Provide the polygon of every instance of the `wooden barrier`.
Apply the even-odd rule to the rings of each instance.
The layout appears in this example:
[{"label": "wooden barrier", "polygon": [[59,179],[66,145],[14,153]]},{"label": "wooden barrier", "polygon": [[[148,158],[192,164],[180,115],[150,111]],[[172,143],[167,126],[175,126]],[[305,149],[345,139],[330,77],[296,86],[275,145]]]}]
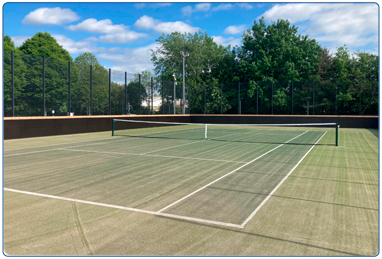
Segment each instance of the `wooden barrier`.
[{"label": "wooden barrier", "polygon": [[111,131],[112,123],[112,119],[127,119],[140,120],[178,122],[238,124],[247,123],[261,124],[290,123],[323,123],[336,122],[340,124],[342,128],[378,128],[378,116],[346,116],[294,115],[198,115],[187,115],[136,115],[102,116],[83,116],[29,117],[8,117],[4,118],[4,139],[10,139],[34,137],[70,134],[106,131]]}]

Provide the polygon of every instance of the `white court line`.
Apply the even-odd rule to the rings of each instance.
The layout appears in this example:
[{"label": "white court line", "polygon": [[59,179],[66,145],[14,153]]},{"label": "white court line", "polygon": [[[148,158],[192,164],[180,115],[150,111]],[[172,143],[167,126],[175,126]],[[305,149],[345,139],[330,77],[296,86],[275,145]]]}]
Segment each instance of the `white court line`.
[{"label": "white court line", "polygon": [[269,199],[276,191],[281,185],[289,176],[298,166],[309,153],[321,139],[327,132],[326,130],[325,132],[314,144],[301,159],[291,170],[282,180],[272,191],[262,202],[251,214],[241,225],[242,228],[250,221],[261,208]]},{"label": "white court line", "polygon": [[175,158],[181,159],[196,160],[203,160],[208,161],[225,162],[242,163],[246,163],[248,162],[241,161],[221,160],[212,159],[198,158],[186,157],[172,156],[154,155],[150,155],[131,153],[127,153],[108,151],[100,151],[82,150],[78,150],[67,148],[59,148],[56,150],[62,150],[80,152],[100,153],[109,154],[126,155],[137,156],[141,156],[156,157]]},{"label": "white court line", "polygon": [[[37,148],[48,147],[61,145],[74,144],[88,142],[95,141],[99,141],[111,139],[117,137],[123,137],[121,136],[113,136],[115,137],[111,137],[103,139],[99,139],[83,141],[71,142],[56,144],[40,146],[33,147],[23,148],[9,150],[5,150],[3,151],[8,152],[20,150]],[[136,137],[145,136],[151,134],[160,134],[162,133],[169,134],[177,131],[168,132],[162,131],[164,132],[153,133],[149,133],[137,135],[130,135]],[[125,141],[134,140],[132,139],[121,139],[123,140],[106,141],[106,142],[90,144],[88,145],[94,145],[108,143],[114,142]],[[190,129],[188,130],[182,130],[182,132],[184,131],[199,130],[201,129]],[[50,149],[46,151],[50,151],[55,149]],[[73,136],[71,135],[64,135],[67,136]],[[84,146],[86,145],[82,145],[80,146]],[[40,151],[38,152],[42,152],[44,151]],[[71,147],[69,148],[74,148],[72,147]],[[26,153],[24,154],[29,154],[27,153]]]},{"label": "white court line", "polygon": [[74,202],[86,204],[111,208],[122,210],[130,211],[148,214],[170,218],[180,219],[182,220],[199,222],[203,223],[224,226],[229,227],[242,228],[240,225],[236,224],[229,223],[216,221],[208,220],[203,219],[177,215],[146,210],[121,206],[102,203],[88,201],[76,199],[68,198],[57,196],[38,193],[18,190],[8,188],[4,188],[4,191],[8,191],[18,193],[25,194],[42,197],[61,200]]},{"label": "white court line", "polygon": [[[204,138],[203,140],[189,143],[184,144],[175,146],[162,149],[148,152],[140,154],[143,155],[144,155],[156,152],[165,150],[178,147],[192,144],[201,142],[206,141]],[[240,133],[234,133],[236,134],[232,134],[219,137],[215,138],[212,139],[215,139],[220,138],[233,135],[242,134]]]},{"label": "white court line", "polygon": [[283,144],[280,145],[270,150],[258,157],[245,164],[234,170],[228,173],[213,181],[208,184],[189,194],[180,199],[161,209],[157,212],[161,212],[184,200],[198,192],[213,184],[218,181],[235,172],[248,165],[264,156],[273,151],[279,148],[289,142],[303,135],[309,131],[305,131],[305,132],[289,140]]}]

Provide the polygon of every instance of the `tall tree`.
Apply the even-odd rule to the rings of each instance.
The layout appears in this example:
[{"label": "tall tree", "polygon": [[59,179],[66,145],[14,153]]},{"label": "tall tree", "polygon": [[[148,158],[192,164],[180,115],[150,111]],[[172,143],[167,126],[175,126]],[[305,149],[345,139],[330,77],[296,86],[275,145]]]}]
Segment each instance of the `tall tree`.
[{"label": "tall tree", "polygon": [[[48,33],[37,32],[32,38],[28,39],[18,48],[21,53],[20,55],[27,68],[25,76],[28,83],[24,89],[24,100],[27,104],[26,115],[43,115],[43,57],[45,57],[45,86],[46,110],[49,115],[52,109],[57,111],[56,115],[66,115],[65,108],[68,102],[68,62],[72,62],[72,59],[68,52],[60,46],[54,38]],[[73,86],[77,81],[78,73],[75,67],[71,68],[71,82]]]},{"label": "tall tree", "polygon": [[78,83],[74,85],[72,93],[72,102],[73,110],[77,114],[87,114],[90,110],[90,67],[92,64],[92,78],[93,86],[92,90],[93,98],[93,111],[92,109],[94,115],[101,115],[108,114],[108,104],[109,78],[108,71],[104,67],[100,65],[95,55],[89,52],[86,52],[79,55],[74,61],[75,66],[78,71],[79,75]]},{"label": "tall tree", "polygon": [[243,34],[243,45],[239,56],[243,73],[243,79],[248,80],[285,81],[295,80],[299,81],[314,73],[318,64],[318,59],[320,48],[316,40],[297,34],[298,27],[290,25],[289,20],[279,20],[267,26],[263,17],[258,22],[254,21],[254,25]]}]

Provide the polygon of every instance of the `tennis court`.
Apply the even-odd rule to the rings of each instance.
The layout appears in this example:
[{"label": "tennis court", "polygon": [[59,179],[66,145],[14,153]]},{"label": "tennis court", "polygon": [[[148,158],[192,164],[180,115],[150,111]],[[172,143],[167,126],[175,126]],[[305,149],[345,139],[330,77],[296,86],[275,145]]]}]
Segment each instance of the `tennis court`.
[{"label": "tennis court", "polygon": [[[296,213],[307,213],[316,218],[314,205],[329,206],[334,202],[322,201],[330,195],[320,192],[331,184],[341,185],[340,178],[345,177],[347,181],[359,183],[351,185],[352,194],[359,196],[352,200],[345,195],[341,198],[334,195],[339,203],[346,201],[359,203],[362,195],[363,204],[351,204],[358,209],[357,213],[368,213],[366,223],[373,234],[370,224],[377,215],[376,190],[375,167],[362,174],[346,175],[311,176],[315,170],[321,170],[322,165],[311,165],[308,170],[298,170],[325,156],[337,157],[344,152],[344,145],[335,147],[335,129],[331,128],[298,127],[288,128],[209,126],[207,139],[204,125],[187,125],[171,126],[134,129],[116,129],[113,138],[110,133],[77,134],[74,138],[61,136],[28,140],[14,140],[5,143],[4,162],[5,228],[5,251],[11,254],[60,254],[61,248],[49,246],[56,237],[56,244],[61,244],[63,240],[79,238],[80,242],[67,250],[69,254],[227,254],[235,255],[250,254],[359,254],[352,249],[344,247],[324,249],[328,240],[320,240],[318,244],[305,246],[302,250],[297,249],[278,251],[280,247],[264,252],[264,248],[274,242],[298,247],[312,241],[302,238],[307,234],[302,232],[291,236],[276,237],[265,242],[272,231],[263,237],[255,232],[247,241],[243,235],[229,251],[223,245],[234,236],[250,232],[255,228],[268,228],[264,224],[264,213],[269,213],[269,208],[281,191],[291,194],[268,216],[274,220],[272,230],[279,228],[288,228],[299,222],[303,225],[312,219],[304,215],[302,223]],[[29,225],[32,229],[23,232],[24,238],[36,231],[28,245],[20,246],[20,236],[13,231],[30,220],[36,225]],[[204,237],[216,234],[217,242],[207,241],[202,245],[197,238],[208,229],[213,230]],[[105,239],[112,238],[117,244],[103,243],[102,234],[97,231],[104,227],[108,228]],[[40,229],[43,220],[57,227],[57,232]],[[342,159],[326,159],[341,169]],[[170,237],[173,246],[170,250],[165,243],[168,236],[177,237],[177,241]],[[330,192],[349,192],[344,188],[335,186]],[[255,244],[245,246],[252,238],[261,239]],[[304,202],[308,207],[291,205],[287,203]],[[256,252],[252,249],[262,243],[264,247]],[[61,225],[60,217],[66,217],[66,226]],[[364,251],[373,254],[374,244]],[[302,192],[306,198],[292,197]],[[377,238],[370,233],[365,240]],[[135,243],[146,238],[145,245]],[[124,238],[118,239],[125,232],[130,234]],[[372,199],[365,199],[363,195],[371,195]],[[283,216],[287,210],[292,216]],[[194,250],[184,244],[193,244]],[[212,249],[204,246],[214,244]],[[271,215],[284,210],[280,215]],[[313,231],[311,226],[304,231]],[[351,209],[351,205],[340,208]],[[138,239],[130,240],[136,234]],[[28,207],[28,213],[22,212]],[[128,246],[122,245],[122,239]],[[313,187],[308,192],[307,186]],[[153,237],[151,231],[158,236]]]}]

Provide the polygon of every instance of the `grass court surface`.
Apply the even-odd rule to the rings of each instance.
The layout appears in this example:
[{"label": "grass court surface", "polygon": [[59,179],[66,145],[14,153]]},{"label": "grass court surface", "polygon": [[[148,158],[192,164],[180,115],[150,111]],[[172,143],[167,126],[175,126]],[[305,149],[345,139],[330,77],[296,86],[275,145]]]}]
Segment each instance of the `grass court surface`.
[{"label": "grass court surface", "polygon": [[334,146],[335,130],[326,128],[270,129],[265,127],[254,130],[238,127],[233,131],[229,128],[209,129],[209,140],[204,140],[204,127],[172,126],[121,131],[114,137],[108,132],[9,140],[4,140],[4,251],[10,255],[374,255],[378,253],[378,145],[377,130],[357,129],[340,129],[339,147]]}]

